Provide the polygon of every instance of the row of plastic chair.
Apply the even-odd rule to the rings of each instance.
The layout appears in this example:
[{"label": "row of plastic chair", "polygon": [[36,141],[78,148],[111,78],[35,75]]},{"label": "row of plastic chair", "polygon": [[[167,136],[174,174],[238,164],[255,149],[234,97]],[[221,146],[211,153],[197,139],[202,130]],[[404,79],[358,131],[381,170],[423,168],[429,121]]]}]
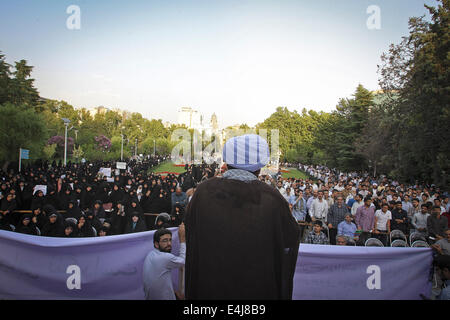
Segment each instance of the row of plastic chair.
[{"label": "row of plastic chair", "polygon": [[[389,235],[389,243],[391,247],[408,247],[408,242],[407,238],[401,230],[392,230]],[[422,233],[416,232],[412,232],[409,237],[409,247],[429,247],[428,242],[427,244],[426,238]],[[365,246],[373,246],[384,247],[384,245],[379,239],[375,238],[370,238],[365,241]]]}]

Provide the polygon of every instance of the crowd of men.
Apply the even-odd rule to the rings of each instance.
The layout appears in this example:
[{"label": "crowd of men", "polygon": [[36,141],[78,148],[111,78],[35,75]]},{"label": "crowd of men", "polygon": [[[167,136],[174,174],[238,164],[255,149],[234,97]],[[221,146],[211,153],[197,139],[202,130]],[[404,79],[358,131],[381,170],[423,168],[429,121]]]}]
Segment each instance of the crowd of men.
[{"label": "crowd of men", "polygon": [[[437,248],[446,247],[448,252],[447,232],[450,220],[450,205],[448,193],[433,185],[415,185],[407,186],[396,181],[389,180],[385,177],[375,178],[366,174],[344,173],[321,166],[316,167],[296,164],[298,169],[307,173],[312,179],[278,179],[276,187],[289,203],[294,216],[300,223],[302,242],[317,244],[336,244],[337,242],[356,245],[365,245],[368,238],[377,238],[386,246],[391,245],[391,231],[396,230],[402,231],[397,233],[400,239],[404,237],[406,243],[410,242],[409,235],[414,234],[416,240],[423,240],[432,245],[438,242]],[[267,183],[273,183],[267,175],[263,180]]]}]

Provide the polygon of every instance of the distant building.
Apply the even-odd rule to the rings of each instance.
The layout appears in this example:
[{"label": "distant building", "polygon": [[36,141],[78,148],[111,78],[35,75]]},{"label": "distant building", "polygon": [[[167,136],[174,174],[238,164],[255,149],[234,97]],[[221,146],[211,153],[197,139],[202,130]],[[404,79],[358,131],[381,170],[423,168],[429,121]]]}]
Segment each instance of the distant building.
[{"label": "distant building", "polygon": [[97,107],[86,109],[89,114],[94,118],[97,114],[106,114],[108,111],[112,111],[118,113],[122,118],[124,120],[128,119],[131,115],[131,112],[119,109],[120,108],[116,108],[110,109],[103,106],[98,106],[100,107]]},{"label": "distant building", "polygon": [[217,132],[219,130],[218,121],[217,117],[215,113],[213,113],[211,117],[210,124],[210,126],[212,130],[212,132]]},{"label": "distant building", "polygon": [[203,126],[203,117],[198,111],[193,109],[190,107],[181,107],[178,111],[178,116],[177,123],[181,125],[183,124],[188,128],[190,128],[200,130]]}]

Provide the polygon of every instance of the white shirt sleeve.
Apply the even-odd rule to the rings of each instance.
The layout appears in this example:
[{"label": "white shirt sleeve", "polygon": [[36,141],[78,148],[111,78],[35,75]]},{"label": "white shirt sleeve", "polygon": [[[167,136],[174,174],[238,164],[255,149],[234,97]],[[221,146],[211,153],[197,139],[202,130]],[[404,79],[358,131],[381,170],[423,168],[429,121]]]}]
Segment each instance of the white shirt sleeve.
[{"label": "white shirt sleeve", "polygon": [[180,251],[179,256],[174,256],[176,255],[171,254],[169,261],[167,263],[167,267],[170,269],[179,268],[184,266],[185,264],[186,248],[186,244],[187,243],[183,242],[181,243],[180,244]]}]

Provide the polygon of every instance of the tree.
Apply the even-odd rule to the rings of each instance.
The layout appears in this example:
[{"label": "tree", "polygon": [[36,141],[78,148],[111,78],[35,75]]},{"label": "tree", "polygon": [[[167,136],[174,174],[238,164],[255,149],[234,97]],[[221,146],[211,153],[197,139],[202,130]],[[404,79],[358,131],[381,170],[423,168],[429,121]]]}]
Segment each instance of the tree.
[{"label": "tree", "polygon": [[12,66],[5,61],[5,55],[0,52],[0,104],[4,104],[8,102],[16,105],[29,106],[33,106],[37,104],[39,99],[39,95],[37,90],[34,86],[34,79],[31,78],[32,66],[27,65],[27,61],[22,59],[14,64],[14,71],[10,70]]},{"label": "tree", "polygon": [[56,149],[57,145],[55,144],[51,144],[49,145],[45,145],[43,149],[44,159],[47,160],[52,160],[54,156],[56,153]]},{"label": "tree", "polygon": [[402,179],[427,181],[443,186],[449,186],[450,172],[450,162],[448,157],[450,153],[449,130],[450,110],[449,106],[450,60],[448,53],[450,49],[450,30],[449,25],[450,13],[450,0],[440,0],[437,8],[425,5],[431,15],[431,21],[425,21],[424,16],[410,18],[409,23],[410,33],[397,45],[391,45],[388,52],[382,55],[382,64],[379,68],[380,80],[380,85],[385,92],[396,92],[400,98],[391,100],[388,107],[392,110],[393,126],[393,139],[396,143],[391,151],[390,161],[401,165],[393,166],[392,171],[397,177]]},{"label": "tree", "polygon": [[19,148],[30,149],[30,157],[35,159],[40,157],[44,143],[45,131],[44,123],[42,117],[31,109],[24,105],[17,106],[10,103],[0,105],[0,160],[7,161],[4,167],[7,166],[9,161],[17,160],[18,158]]},{"label": "tree", "polygon": [[73,156],[76,160],[77,163],[78,161],[78,159],[83,157],[84,153],[84,151],[83,151],[81,146],[77,146],[79,147],[75,147],[73,151]]},{"label": "tree", "polygon": [[10,76],[11,78],[11,65],[6,62],[5,59],[5,55],[0,52],[0,105],[5,103],[9,101],[11,81]]},{"label": "tree", "polygon": [[[47,140],[47,145],[51,145],[55,144],[56,146],[56,153],[57,157],[64,157],[64,153],[66,141],[64,136],[54,136]],[[74,147],[74,139],[68,136],[67,141],[67,154],[72,154]]]}]

